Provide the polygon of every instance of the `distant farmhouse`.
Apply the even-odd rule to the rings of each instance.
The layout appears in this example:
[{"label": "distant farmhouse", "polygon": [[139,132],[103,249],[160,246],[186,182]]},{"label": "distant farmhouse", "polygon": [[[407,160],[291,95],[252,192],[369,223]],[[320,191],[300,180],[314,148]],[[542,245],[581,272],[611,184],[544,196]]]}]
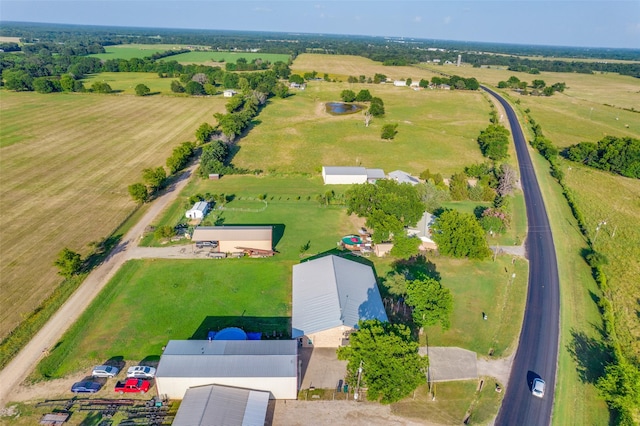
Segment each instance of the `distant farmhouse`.
[{"label": "distant farmhouse", "polygon": [[190,219],[203,219],[206,215],[208,211],[209,207],[209,203],[204,201],[196,202],[190,210],[187,210],[185,216]]},{"label": "distant farmhouse", "polygon": [[349,184],[374,183],[378,180],[385,179],[385,172],[381,169],[367,169],[363,167],[350,167],[328,166],[323,166],[322,173],[324,184]]},{"label": "distant farmhouse", "polygon": [[406,172],[399,170],[392,171],[388,175],[388,179],[393,180],[399,183],[408,183],[412,185],[416,185],[420,183],[419,179],[413,176]]},{"label": "distant farmhouse", "polygon": [[304,346],[337,348],[348,343],[349,334],[356,329],[359,320],[376,319],[388,321],[372,267],[334,255],[330,255],[293,266],[292,305],[292,337],[297,340]]}]

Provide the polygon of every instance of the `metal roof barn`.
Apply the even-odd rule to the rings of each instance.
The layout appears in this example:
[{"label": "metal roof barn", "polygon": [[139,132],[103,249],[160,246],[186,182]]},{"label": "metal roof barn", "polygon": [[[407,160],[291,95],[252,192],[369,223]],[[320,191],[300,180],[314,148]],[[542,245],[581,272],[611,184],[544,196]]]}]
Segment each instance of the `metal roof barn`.
[{"label": "metal roof barn", "polygon": [[298,338],[327,330],[343,327],[342,331],[355,329],[359,320],[376,319],[388,321],[373,271],[370,266],[342,258],[334,255],[330,255],[293,266],[293,280],[292,337]]},{"label": "metal roof barn", "polygon": [[207,386],[193,387],[188,389],[172,424],[174,426],[263,426],[265,422],[269,398],[269,392],[215,385]]},{"label": "metal roof barn", "polygon": [[172,399],[182,399],[189,387],[214,384],[247,388],[270,392],[270,397],[274,399],[297,399],[297,342],[290,340],[237,340],[233,341],[217,340],[172,340],[167,345],[161,357],[156,374],[156,383],[159,395],[165,395]]},{"label": "metal roof barn", "polygon": [[272,242],[273,226],[238,226],[202,226],[196,227],[191,238],[194,243],[214,241],[218,242],[218,252],[238,252],[237,247],[246,247],[265,250],[272,250]]}]

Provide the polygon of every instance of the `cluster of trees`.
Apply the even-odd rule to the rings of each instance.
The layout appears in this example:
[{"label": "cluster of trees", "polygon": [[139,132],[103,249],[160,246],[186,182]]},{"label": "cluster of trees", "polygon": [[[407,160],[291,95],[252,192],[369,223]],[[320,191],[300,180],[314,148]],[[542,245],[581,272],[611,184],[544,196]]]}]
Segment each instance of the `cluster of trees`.
[{"label": "cluster of trees", "polygon": [[195,148],[195,143],[188,141],[184,142],[174,149],[171,156],[166,160],[166,165],[169,170],[169,173],[172,175],[183,169],[188,163],[191,158],[194,154]]},{"label": "cluster of trees", "polygon": [[358,330],[350,335],[350,345],[338,348],[338,359],[347,360],[347,382],[354,386],[359,383],[361,387],[367,387],[367,399],[387,404],[395,402],[409,395],[420,385],[426,382],[426,372],[428,365],[428,358],[420,356],[418,352],[419,344],[413,337],[410,328],[403,324],[397,324],[375,320],[359,321]]},{"label": "cluster of trees", "polygon": [[569,160],[582,163],[591,167],[612,172],[627,177],[636,178],[640,178],[640,140],[635,138],[627,137],[606,136],[596,143],[588,142],[583,142],[566,148],[562,151],[562,155]]},{"label": "cluster of trees", "polygon": [[[478,90],[480,87],[480,85],[476,78],[466,78],[455,75],[451,76],[452,77],[435,76],[431,78],[431,85],[438,86],[442,84],[449,85],[451,89],[464,90]],[[420,87],[428,87],[429,85],[428,81],[424,80],[420,80]]]},{"label": "cluster of trees", "polygon": [[269,69],[270,65],[270,61],[263,60],[259,58],[252,59],[249,63],[245,57],[239,57],[235,63],[229,62],[225,63],[225,69],[230,72],[237,71],[251,71],[264,70]]},{"label": "cluster of trees", "polygon": [[489,249],[484,230],[477,219],[473,214],[461,212],[456,210],[445,210],[436,219],[432,227],[432,237],[438,246],[438,249],[441,254],[458,258],[468,257],[474,259],[484,259],[491,256],[491,250]]},{"label": "cluster of trees", "polygon": [[344,193],[347,207],[347,214],[355,214],[366,219],[365,225],[373,230],[372,240],[377,243],[390,240],[392,234],[397,235],[404,233],[405,226],[414,226],[420,219],[424,211],[424,206],[421,201],[416,188],[409,184],[400,184],[393,180],[384,179],[372,184],[353,185]]},{"label": "cluster of trees", "polygon": [[391,123],[393,124],[387,124],[383,125],[381,133],[381,138],[386,140],[390,140],[394,139],[396,134],[398,133],[397,129],[399,124],[395,123]]},{"label": "cluster of trees", "polygon": [[483,156],[495,161],[500,161],[508,158],[508,152],[510,131],[503,126],[498,124],[490,124],[486,129],[482,130],[477,139],[479,145]]},{"label": "cluster of trees", "polygon": [[[530,85],[525,81],[521,81],[517,76],[512,76],[506,81],[499,81],[497,88],[509,88],[520,91],[521,93],[525,95],[529,94],[533,96],[551,96],[556,92],[564,92],[566,85],[564,82],[560,82],[547,86],[545,81],[540,79],[534,79]],[[527,90],[531,87],[531,91]]]},{"label": "cluster of trees", "polygon": [[225,165],[229,152],[228,145],[219,139],[216,139],[204,146],[200,158],[200,165],[198,169],[198,175],[204,179],[208,178],[209,174],[230,174],[234,172],[233,167]]}]

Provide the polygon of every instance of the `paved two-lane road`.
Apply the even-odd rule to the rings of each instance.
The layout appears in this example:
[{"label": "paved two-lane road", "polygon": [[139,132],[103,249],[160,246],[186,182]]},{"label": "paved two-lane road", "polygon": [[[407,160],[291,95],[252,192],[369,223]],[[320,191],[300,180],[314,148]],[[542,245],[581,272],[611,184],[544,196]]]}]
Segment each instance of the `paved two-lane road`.
[{"label": "paved two-lane road", "polygon": [[[505,396],[496,421],[496,425],[550,425],[553,408],[559,337],[559,281],[555,248],[544,203],[523,133],[514,111],[504,99],[484,86],[483,89],[495,97],[505,109],[512,132],[516,148],[525,200],[528,223],[528,234],[526,242],[526,249],[530,268],[527,301],[522,331]],[[546,392],[543,399],[532,396],[529,383],[536,377],[541,377],[546,383]]]}]

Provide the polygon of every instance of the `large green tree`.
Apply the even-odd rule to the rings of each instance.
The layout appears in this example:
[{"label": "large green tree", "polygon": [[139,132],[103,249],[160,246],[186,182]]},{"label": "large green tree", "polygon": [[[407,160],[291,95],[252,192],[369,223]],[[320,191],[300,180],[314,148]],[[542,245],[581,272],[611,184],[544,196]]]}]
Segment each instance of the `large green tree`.
[{"label": "large green tree", "polygon": [[408,183],[400,184],[393,180],[381,180],[374,184],[354,185],[344,193],[349,214],[353,213],[360,217],[366,218],[366,225],[374,230],[372,237],[376,243],[389,239],[389,233],[402,233],[405,226],[414,226],[420,219],[424,211],[424,206],[421,201],[416,188]]},{"label": "large green tree", "polygon": [[438,251],[442,254],[458,258],[467,257],[475,259],[483,259],[491,256],[491,251],[488,246],[483,229],[475,216],[469,213],[465,213],[455,210],[447,210],[440,215],[432,226],[432,236],[438,247]]},{"label": "large green tree", "polygon": [[148,191],[146,186],[142,183],[136,183],[128,186],[128,191],[133,200],[141,204],[146,202],[148,198]]},{"label": "large green tree", "polygon": [[420,385],[426,382],[426,370],[428,366],[428,359],[418,354],[418,343],[412,338],[411,331],[408,327],[402,324],[393,324],[376,320],[359,321],[357,332],[350,334],[349,345],[338,349],[338,359],[348,360],[347,371],[347,381],[353,387],[358,385],[358,375],[360,375],[360,387],[367,387],[367,399],[381,402],[386,404],[395,402],[407,396]]},{"label": "large green tree", "polygon": [[504,126],[492,124],[480,133],[477,140],[481,150],[484,156],[497,161],[502,160],[508,157],[509,137],[510,133]]},{"label": "large green tree", "polygon": [[82,265],[82,259],[80,254],[69,249],[65,247],[58,255],[58,256],[54,262],[54,265],[58,267],[58,273],[66,278],[69,278],[81,271]]},{"label": "large green tree", "polygon": [[611,408],[615,409],[618,413],[618,424],[631,426],[634,425],[634,416],[640,416],[640,368],[627,360],[623,357],[619,356],[617,362],[612,363],[605,367],[605,374],[598,380],[596,385],[599,390]]},{"label": "large green tree", "polygon": [[412,307],[412,316],[414,323],[421,328],[434,325],[439,323],[444,331],[450,327],[450,318],[453,308],[453,297],[449,289],[442,286],[440,282],[432,278],[425,278],[425,279],[409,281],[407,284],[407,291],[406,304]]},{"label": "large green tree", "polygon": [[347,89],[346,89],[342,91],[340,95],[341,99],[345,102],[352,102],[356,100],[356,95],[354,91]]},{"label": "large green tree", "polygon": [[137,96],[145,96],[149,94],[151,92],[150,91],[149,87],[144,84],[140,83],[141,84],[136,85],[135,90]]},{"label": "large green tree", "polygon": [[151,192],[152,193],[164,187],[167,176],[166,172],[163,166],[155,168],[149,168],[143,169],[142,176],[143,180],[148,187]]}]

